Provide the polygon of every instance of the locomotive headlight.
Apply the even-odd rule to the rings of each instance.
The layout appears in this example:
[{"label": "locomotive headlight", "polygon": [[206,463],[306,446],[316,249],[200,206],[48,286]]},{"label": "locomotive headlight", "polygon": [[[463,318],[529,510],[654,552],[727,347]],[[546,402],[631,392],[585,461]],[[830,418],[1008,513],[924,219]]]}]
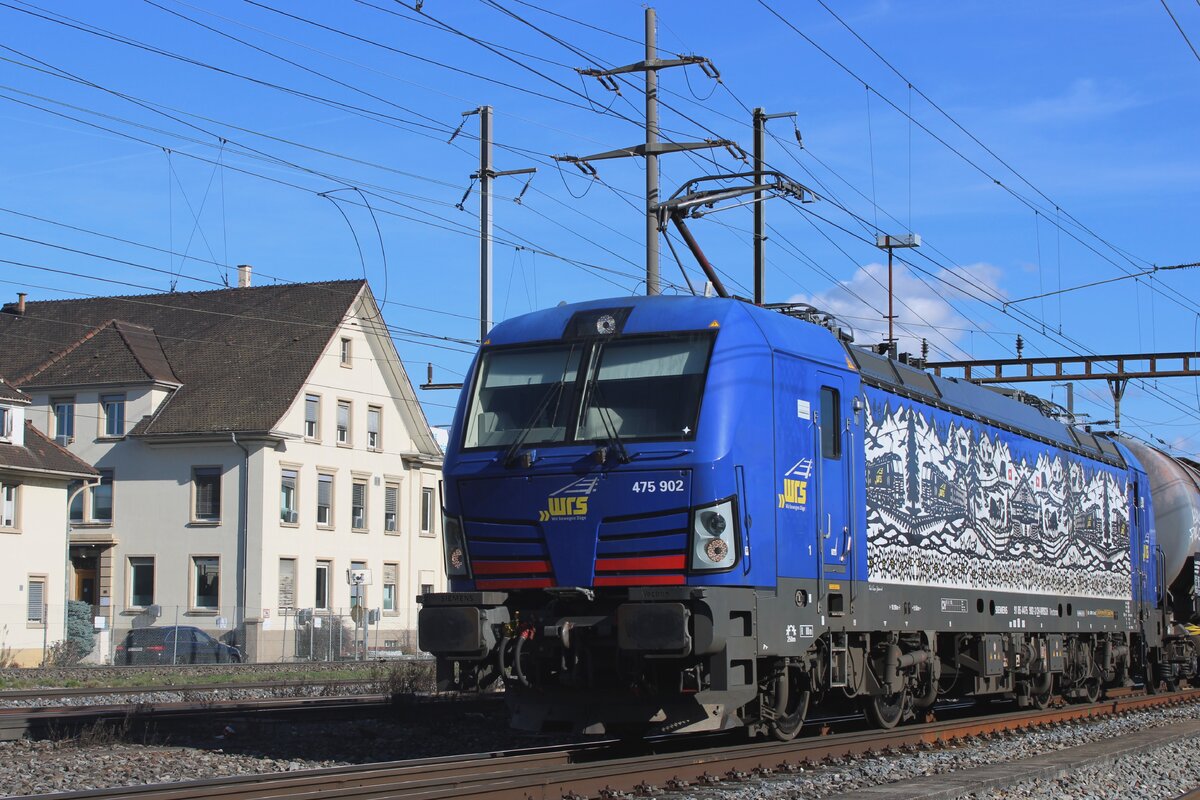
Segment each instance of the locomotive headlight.
[{"label": "locomotive headlight", "polygon": [[447,574],[451,577],[469,577],[470,571],[462,523],[459,517],[443,513],[443,528],[445,539],[444,545],[445,549]]},{"label": "locomotive headlight", "polygon": [[712,536],[719,537],[723,534],[727,527],[727,522],[724,516],[718,511],[703,511],[701,516],[704,526]]},{"label": "locomotive headlight", "polygon": [[738,531],[735,498],[732,497],[709,506],[696,509],[692,516],[691,570],[696,571],[716,571],[731,569],[738,561]]}]

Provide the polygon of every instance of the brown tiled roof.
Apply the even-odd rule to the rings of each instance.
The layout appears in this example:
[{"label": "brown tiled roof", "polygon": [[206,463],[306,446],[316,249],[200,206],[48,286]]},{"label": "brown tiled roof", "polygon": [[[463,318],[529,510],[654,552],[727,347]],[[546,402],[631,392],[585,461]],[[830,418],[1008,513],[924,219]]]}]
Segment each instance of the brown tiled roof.
[{"label": "brown tiled roof", "polygon": [[0,401],[27,404],[31,401],[30,397],[18,390],[2,377],[0,377]]},{"label": "brown tiled roof", "polygon": [[110,321],[86,333],[78,340],[26,374],[18,378],[17,382],[27,389],[33,387],[119,383],[133,384],[157,381],[176,384],[180,382],[173,371],[153,329],[121,321]]},{"label": "brown tiled roof", "polygon": [[0,469],[5,468],[55,472],[73,475],[99,476],[97,470],[42,434],[31,422],[26,420],[23,447],[0,443]]},{"label": "brown tiled roof", "polygon": [[28,302],[23,316],[10,304],[0,310],[0,374],[25,376],[18,386],[48,386],[51,378],[62,385],[88,382],[135,383],[152,379],[181,384],[153,418],[138,423],[133,432],[145,435],[270,430],[286,412],[356,297],[367,286],[363,279],[150,295]]}]

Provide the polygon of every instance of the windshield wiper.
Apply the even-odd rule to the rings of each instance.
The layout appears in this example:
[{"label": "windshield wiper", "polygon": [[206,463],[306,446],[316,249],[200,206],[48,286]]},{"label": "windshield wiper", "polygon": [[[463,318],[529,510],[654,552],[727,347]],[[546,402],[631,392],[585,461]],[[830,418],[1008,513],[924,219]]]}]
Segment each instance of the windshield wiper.
[{"label": "windshield wiper", "polygon": [[591,387],[591,392],[593,399],[593,406],[596,410],[604,427],[606,436],[606,444],[616,450],[619,463],[628,463],[632,460],[620,437],[616,424],[612,417],[611,409],[602,395],[602,391],[598,376],[593,376],[593,381]]},{"label": "windshield wiper", "polygon": [[541,399],[517,437],[509,446],[504,453],[503,462],[506,467],[511,467],[521,447],[537,422],[552,400],[562,392],[565,386],[565,381],[560,379],[552,385]]}]

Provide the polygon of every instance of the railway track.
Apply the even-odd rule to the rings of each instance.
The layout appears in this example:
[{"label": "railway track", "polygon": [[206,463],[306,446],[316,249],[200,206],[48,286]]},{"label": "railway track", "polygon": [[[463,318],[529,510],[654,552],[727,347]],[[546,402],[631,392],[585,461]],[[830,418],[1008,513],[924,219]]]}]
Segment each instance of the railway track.
[{"label": "railway track", "polygon": [[1191,689],[1167,695],[1129,695],[1097,703],[904,726],[890,731],[873,730],[812,736],[787,743],[761,741],[713,746],[711,741],[667,739],[650,742],[639,753],[614,742],[366,765],[288,773],[43,795],[58,800],[105,797],[121,800],[189,800],[215,797],[224,800],[260,800],[290,797],[372,800],[376,798],[469,798],[473,800],[551,800],[608,796],[621,792],[642,793],[746,779],[776,773],[791,772],[831,757],[846,757],[919,746],[945,744],[967,739],[1146,709],[1200,701],[1200,690]]},{"label": "railway track", "polygon": [[238,682],[229,682],[206,684],[167,684],[119,687],[61,687],[14,690],[0,690],[0,705],[9,700],[129,695],[160,693],[199,693],[220,691],[249,690],[298,691],[313,687],[339,687],[377,685],[384,681],[378,677],[324,680],[319,678],[305,680]]}]

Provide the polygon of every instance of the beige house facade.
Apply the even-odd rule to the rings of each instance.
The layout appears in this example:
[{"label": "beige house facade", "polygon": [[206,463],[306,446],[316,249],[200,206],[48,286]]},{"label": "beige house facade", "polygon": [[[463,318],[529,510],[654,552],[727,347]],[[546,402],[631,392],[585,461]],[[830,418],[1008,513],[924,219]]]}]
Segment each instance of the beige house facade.
[{"label": "beige house facade", "polygon": [[0,366],[21,376],[13,382],[31,399],[27,413],[33,425],[98,471],[98,486],[82,488],[69,511],[71,529],[66,595],[93,604],[111,654],[118,662],[132,657],[120,646],[130,628],[184,625],[236,645],[246,660],[275,661],[411,652],[415,647],[416,594],[445,589],[438,490],[441,456],[369,286],[363,281],[337,281],[93,300],[33,302],[0,313],[0,328],[55,342],[54,351]]},{"label": "beige house facade", "polygon": [[42,663],[50,649],[64,639],[67,557],[67,484],[72,481],[95,480],[97,472],[44,436],[25,419],[31,399],[0,378],[0,665],[33,666]]}]

